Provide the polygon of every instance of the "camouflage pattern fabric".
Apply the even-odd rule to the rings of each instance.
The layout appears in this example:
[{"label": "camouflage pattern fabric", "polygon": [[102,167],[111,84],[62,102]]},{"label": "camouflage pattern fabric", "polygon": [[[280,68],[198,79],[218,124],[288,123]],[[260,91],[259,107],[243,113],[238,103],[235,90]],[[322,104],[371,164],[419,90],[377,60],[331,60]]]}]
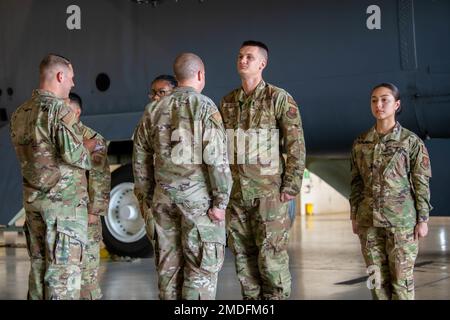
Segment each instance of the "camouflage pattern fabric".
[{"label": "camouflage pattern fabric", "polygon": [[397,122],[392,131],[384,135],[379,135],[374,127],[357,138],[353,144],[351,161],[352,179],[350,200],[351,208],[351,219],[357,220],[362,251],[368,268],[376,267],[380,272],[381,288],[372,290],[374,299],[414,299],[413,267],[418,253],[418,242],[414,240],[414,228],[418,222],[427,222],[429,218],[429,212],[432,208],[430,202],[429,178],[431,177],[431,168],[428,152],[423,142],[415,134],[404,128]]},{"label": "camouflage pattern fabric", "polygon": [[[41,200],[25,205],[26,217],[24,230],[26,236],[28,252],[31,260],[31,268],[29,276],[29,282],[28,299],[79,299],[80,295],[82,256],[85,244],[77,239],[67,230],[62,229],[58,224],[75,226],[78,230],[81,223],[87,225],[87,206],[74,207],[61,205],[47,200]],[[73,221],[76,216],[77,222]]]},{"label": "camouflage pattern fabric", "polygon": [[28,287],[27,300],[42,300],[45,296],[44,289],[45,291],[44,279],[47,266],[45,240],[46,224],[39,212],[28,211],[25,218],[24,228],[24,232],[26,239],[27,250],[31,261],[31,265],[28,282]]},{"label": "camouflage pattern fabric", "polygon": [[81,130],[74,114],[69,106],[49,92],[35,89],[31,98],[22,105],[13,113],[11,121],[11,138],[21,165],[21,170],[23,177],[23,196],[26,215],[26,225],[27,241],[31,262],[28,298],[33,299],[78,299],[81,280],[81,255],[87,240],[87,208],[88,198],[85,171],[91,169],[89,153],[84,147]]},{"label": "camouflage pattern fabric", "polygon": [[[245,200],[260,198],[282,192],[295,196],[300,192],[305,164],[305,145],[301,118],[297,105],[291,96],[284,90],[261,81],[252,94],[248,97],[242,88],[236,89],[222,99],[220,110],[227,133],[234,134],[229,139],[230,166],[234,182],[232,194],[238,194]],[[240,137],[240,132],[247,133],[246,141],[249,147],[244,150]],[[259,134],[257,143],[252,143],[249,136],[255,132]],[[276,134],[277,140],[273,143],[270,138],[271,134]],[[266,155],[270,155],[270,161],[260,161]],[[285,151],[287,157],[285,161],[279,149]],[[245,162],[241,161],[245,155]],[[264,134],[268,136],[266,141]]]},{"label": "camouflage pattern fabric", "polygon": [[[107,155],[107,142],[102,136],[89,127],[82,125],[84,139],[95,139],[97,146],[95,151],[91,155],[92,168],[89,172],[88,177],[88,190],[89,196],[88,213],[92,215],[106,215],[109,205],[109,200],[111,185],[111,177]],[[102,240],[101,221],[99,217],[98,223],[92,224],[88,224],[88,242],[85,249],[83,257],[81,288],[80,299],[95,300],[102,298],[101,289],[99,283],[98,274],[100,263],[100,243]]]},{"label": "camouflage pattern fabric", "polygon": [[98,222],[94,224],[88,224],[88,242],[85,248],[84,255],[83,253],[82,267],[81,286],[80,299],[85,300],[96,300],[102,298],[102,293],[100,288],[98,275],[100,262],[100,243],[102,240],[101,222],[99,219]]},{"label": "camouflage pattern fabric", "polygon": [[414,282],[413,271],[416,258],[418,254],[418,241],[414,239],[414,228],[400,228],[360,227],[359,234],[362,253],[367,266],[372,266],[372,269],[379,274],[374,274],[375,278],[379,276],[378,284],[374,285],[371,291],[373,299],[378,300],[414,300]]},{"label": "camouflage pattern fabric", "polygon": [[155,226],[154,217],[153,213],[151,209],[149,209],[145,206],[143,210],[142,216],[144,220],[145,224],[146,233],[147,237],[150,241],[152,244],[154,248],[155,245],[154,241],[156,238],[156,231]]},{"label": "camouflage pattern fabric", "polygon": [[177,87],[172,94],[147,107],[134,135],[133,168],[135,183],[135,192],[148,227],[150,221],[154,220],[154,228],[152,225],[149,235],[156,230],[155,251],[161,299],[213,299],[215,295],[217,276],[223,262],[223,247],[225,243],[225,224],[215,225],[207,215],[207,211],[212,205],[223,210],[228,204],[232,181],[228,163],[226,137],[221,117],[216,106],[210,99],[188,87]]},{"label": "camouflage pattern fabric", "polygon": [[231,180],[227,154],[226,137],[221,117],[215,104],[206,96],[196,93],[193,88],[185,87],[174,88],[172,95],[163,98],[145,112],[135,132],[134,138],[133,161],[133,169],[135,181],[135,194],[140,202],[145,202],[150,209],[154,194],[155,186],[160,186],[159,191],[168,196],[175,203],[181,203],[186,200],[193,201],[208,201],[212,198],[214,207],[225,209],[229,200]]},{"label": "camouflage pattern fabric", "polygon": [[237,274],[241,285],[241,291],[244,299],[286,299],[290,296],[291,288],[291,276],[289,270],[289,259],[287,248],[291,223],[288,212],[288,202],[281,203],[278,194],[272,196],[253,200],[231,200],[227,210],[227,221],[228,245],[234,254]]},{"label": "camouflage pattern fabric", "polygon": [[[286,91],[261,81],[251,95],[247,96],[242,88],[236,89],[222,99],[220,110],[228,133],[229,152],[232,156],[230,163],[233,180],[230,205],[227,211],[227,229],[230,247],[236,255],[236,269],[240,282],[244,299],[285,299],[289,297],[291,283],[289,269],[289,258],[286,250],[290,223],[288,212],[288,203],[279,203],[280,192],[295,196],[300,192],[305,164],[305,145],[301,117],[296,103]],[[255,132],[259,139],[252,141]],[[264,161],[270,153],[270,161]],[[286,154],[286,162],[283,156],[281,150]]]},{"label": "camouflage pattern fabric", "polygon": [[426,147],[420,138],[410,131],[404,128],[397,122],[392,132],[380,137],[374,127],[356,139],[352,148],[351,169],[352,178],[350,199],[351,209],[351,218],[356,220],[360,226],[388,227],[413,227],[419,222],[428,221],[431,209],[430,200],[429,179],[431,175],[430,159]]},{"label": "camouflage pattern fabric", "polygon": [[165,300],[181,299],[188,300],[210,300],[215,299],[218,273],[223,266],[225,246],[225,222],[213,223],[206,214],[210,206],[210,202],[200,202],[170,203],[159,198],[154,204],[153,210],[155,230],[155,262],[157,267],[159,295],[160,299]]},{"label": "camouflage pattern fabric", "polygon": [[107,148],[108,148],[106,139],[92,129],[82,124],[81,124],[83,132],[83,137],[87,139],[95,139],[97,146],[95,151],[91,155],[92,170],[89,171],[88,177],[88,185],[89,201],[88,208],[89,214],[100,215],[105,215],[108,210],[111,187],[111,176],[108,159]]}]

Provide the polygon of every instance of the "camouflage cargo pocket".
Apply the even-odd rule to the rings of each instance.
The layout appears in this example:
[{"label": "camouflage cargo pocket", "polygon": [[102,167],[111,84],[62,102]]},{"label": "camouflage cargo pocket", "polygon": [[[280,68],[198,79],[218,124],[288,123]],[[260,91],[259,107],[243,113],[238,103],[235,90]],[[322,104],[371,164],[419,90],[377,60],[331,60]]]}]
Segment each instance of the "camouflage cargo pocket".
[{"label": "camouflage cargo pocket", "polygon": [[281,221],[269,221],[264,223],[265,227],[265,243],[271,247],[277,252],[283,251],[287,249],[289,238],[289,225],[286,224],[286,220],[284,223]]},{"label": "camouflage cargo pocket", "polygon": [[65,207],[61,207],[57,209],[57,215],[56,222],[57,232],[66,234],[68,236],[78,240],[83,243],[87,243],[88,226],[87,215],[87,209],[85,206],[81,206],[73,207],[67,206]]},{"label": "camouflage cargo pocket", "polygon": [[55,248],[54,246],[53,257],[54,263],[59,265],[76,264],[81,263],[82,259],[82,251],[83,247],[82,243],[78,240],[63,233],[58,232],[56,235]]},{"label": "camouflage cargo pocket", "polygon": [[202,253],[200,268],[201,269],[211,273],[215,273],[219,272],[222,267],[224,260],[224,251],[225,246],[221,244],[217,243],[209,242],[203,242]]},{"label": "camouflage cargo pocket", "polygon": [[219,271],[222,267],[224,261],[225,241],[225,230],[222,223],[221,225],[213,225],[209,226],[199,225],[198,227],[198,231],[202,242],[200,267],[201,269],[211,273],[215,273]]},{"label": "camouflage cargo pocket", "polygon": [[418,253],[418,240],[414,240],[414,228],[396,228],[391,231],[393,232],[394,248],[393,252],[395,255],[395,261],[396,275],[398,279],[411,279],[412,282],[412,275],[416,258]]},{"label": "camouflage cargo pocket", "polygon": [[273,195],[260,199],[259,210],[262,220],[268,222],[282,220],[289,220],[289,226],[290,224],[289,214],[288,211],[289,203],[280,201],[280,193],[276,193]]}]

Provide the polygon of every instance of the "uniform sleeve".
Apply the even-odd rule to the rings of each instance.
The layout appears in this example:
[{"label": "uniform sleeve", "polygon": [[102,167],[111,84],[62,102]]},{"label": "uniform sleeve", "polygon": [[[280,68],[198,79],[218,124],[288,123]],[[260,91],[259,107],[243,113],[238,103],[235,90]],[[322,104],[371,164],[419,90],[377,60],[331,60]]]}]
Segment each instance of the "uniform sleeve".
[{"label": "uniform sleeve", "polygon": [[82,169],[89,170],[91,169],[91,164],[89,151],[84,147],[83,142],[82,129],[72,110],[63,102],[59,112],[57,126],[55,134],[55,142],[60,155],[64,162]]},{"label": "uniform sleeve", "polygon": [[232,185],[232,181],[231,172],[229,166],[227,148],[227,142],[226,135],[221,116],[215,105],[214,107],[214,111],[206,120],[204,124],[203,139],[203,160],[207,167],[209,175],[210,184],[212,189],[213,201],[213,206],[225,210],[228,204]]},{"label": "uniform sleeve", "polygon": [[300,113],[297,105],[293,99],[289,94],[280,94],[276,99],[275,104],[277,119],[281,132],[281,137],[284,151],[286,152],[286,165],[281,188],[281,192],[294,196],[300,193],[305,165],[305,158],[306,154],[305,143]]},{"label": "uniform sleeve", "polygon": [[106,140],[90,128],[84,127],[88,130],[84,130],[85,138],[91,139],[95,139],[97,144],[98,150],[91,154],[91,158],[92,168],[89,172],[88,187],[89,200],[88,209],[89,214],[101,215],[105,215],[108,209],[109,203],[111,184],[111,176],[107,154],[107,145]]},{"label": "uniform sleeve", "polygon": [[151,208],[152,199],[155,186],[154,173],[154,150],[153,150],[150,138],[150,129],[151,127],[150,118],[147,113],[145,113],[138,125],[135,131],[133,141],[133,150],[132,161],[135,187],[134,188],[134,192],[142,209],[145,207],[144,204],[149,208]]},{"label": "uniform sleeve", "polygon": [[429,180],[431,176],[431,166],[428,152],[423,142],[417,139],[413,144],[410,155],[410,160],[411,172],[410,177],[414,192],[415,201],[415,205],[417,213],[417,222],[427,222],[429,219],[429,213],[432,209],[430,202],[430,195]]},{"label": "uniform sleeve", "polygon": [[356,218],[358,207],[362,200],[363,188],[363,182],[357,163],[356,159],[357,155],[356,152],[355,143],[352,148],[351,157],[351,191],[349,200],[351,209],[351,220],[355,220]]}]

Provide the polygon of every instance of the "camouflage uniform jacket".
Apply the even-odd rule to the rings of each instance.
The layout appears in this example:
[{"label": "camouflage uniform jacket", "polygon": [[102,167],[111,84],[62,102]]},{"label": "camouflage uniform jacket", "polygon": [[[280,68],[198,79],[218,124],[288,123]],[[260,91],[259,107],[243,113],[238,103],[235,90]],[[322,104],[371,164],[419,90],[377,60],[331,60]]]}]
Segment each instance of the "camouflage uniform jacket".
[{"label": "camouflage uniform jacket", "polygon": [[88,200],[85,170],[91,170],[91,163],[88,150],[84,147],[81,129],[72,110],[63,100],[56,97],[51,93],[43,90],[34,90],[32,98],[24,103],[13,113],[11,121],[11,138],[21,165],[24,191],[23,195],[25,203],[47,203],[65,207],[58,227],[59,231],[65,233],[82,241],[86,241],[83,219],[77,222],[76,207],[81,206],[87,206]]},{"label": "camouflage uniform jacket", "polygon": [[96,150],[91,155],[92,168],[89,172],[88,177],[88,189],[89,199],[88,210],[89,214],[100,215],[105,215],[108,209],[111,185],[111,176],[107,154],[107,142],[102,136],[92,129],[80,123],[82,127],[83,134],[83,138],[88,139],[96,139]]},{"label": "camouflage uniform jacket", "polygon": [[352,177],[350,201],[351,207],[351,218],[356,219],[359,225],[363,226],[386,227],[413,227],[419,222],[426,222],[429,218],[429,212],[432,208],[430,202],[429,178],[431,177],[431,169],[429,156],[426,147],[420,138],[410,131],[404,128],[397,122],[391,133],[381,136],[377,133],[375,127],[359,136],[354,142],[351,157],[351,173]]},{"label": "camouflage uniform jacket", "polygon": [[[291,96],[284,90],[261,81],[251,95],[247,96],[242,88],[236,89],[222,99],[220,109],[228,135],[229,153],[234,155],[230,161],[230,165],[234,182],[232,193],[232,198],[241,198],[247,200],[269,196],[279,192],[284,192],[294,196],[300,192],[305,164],[305,144],[301,119],[297,105]],[[247,133],[248,148],[242,149],[241,132]],[[248,134],[258,133],[258,142],[248,137]],[[285,161],[281,150],[284,150],[287,156]],[[234,135],[234,139],[230,137],[230,133]],[[274,139],[269,138],[275,133]],[[262,161],[265,156],[266,160]]]},{"label": "camouflage uniform jacket", "polygon": [[151,209],[153,196],[158,199],[163,195],[168,196],[173,203],[191,203],[208,201],[212,199],[215,207],[225,209],[228,204],[232,181],[228,163],[226,137],[220,113],[214,103],[207,97],[195,92],[193,88],[187,87],[178,87],[171,95],[151,104],[151,108],[147,108],[134,134],[133,160],[133,166],[135,185],[135,193],[141,204],[145,203]]}]

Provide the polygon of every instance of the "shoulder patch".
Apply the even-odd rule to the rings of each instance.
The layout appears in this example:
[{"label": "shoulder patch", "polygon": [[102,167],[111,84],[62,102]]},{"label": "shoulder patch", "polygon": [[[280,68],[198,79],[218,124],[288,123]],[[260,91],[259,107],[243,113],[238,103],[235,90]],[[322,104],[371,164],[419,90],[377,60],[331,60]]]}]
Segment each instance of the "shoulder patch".
[{"label": "shoulder patch", "polygon": [[429,170],[430,168],[430,160],[428,156],[429,155],[423,154],[422,156],[422,160],[420,164],[423,170]]},{"label": "shoulder patch", "polygon": [[295,119],[297,117],[297,113],[298,111],[296,107],[293,106],[292,105],[286,113],[286,116],[290,119]]}]

